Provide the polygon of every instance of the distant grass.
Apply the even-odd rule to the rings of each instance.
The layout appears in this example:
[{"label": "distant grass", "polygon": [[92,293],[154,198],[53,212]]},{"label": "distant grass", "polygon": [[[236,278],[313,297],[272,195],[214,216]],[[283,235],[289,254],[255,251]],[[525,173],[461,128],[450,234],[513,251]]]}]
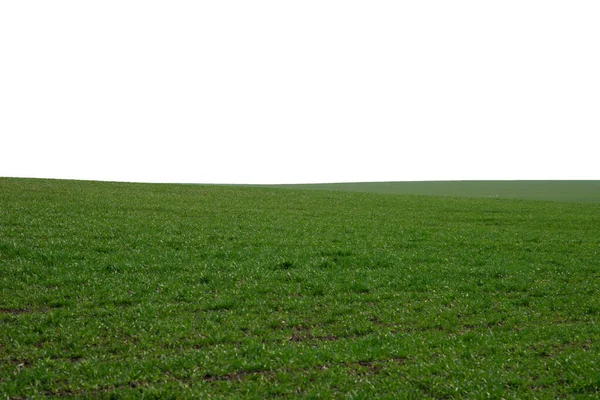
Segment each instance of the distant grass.
[{"label": "distant grass", "polygon": [[585,181],[581,180],[563,181],[555,180],[553,181],[451,181],[395,182],[330,183],[326,184],[309,184],[271,185],[271,187],[362,192],[398,194],[439,195],[450,196],[500,198],[558,201],[581,202],[591,202],[600,203],[600,181]]},{"label": "distant grass", "polygon": [[0,395],[7,398],[74,397],[124,398],[152,397],[217,398],[313,397],[388,398],[543,398],[600,397],[600,204],[447,197],[434,197],[242,187],[108,183],[0,178]]}]

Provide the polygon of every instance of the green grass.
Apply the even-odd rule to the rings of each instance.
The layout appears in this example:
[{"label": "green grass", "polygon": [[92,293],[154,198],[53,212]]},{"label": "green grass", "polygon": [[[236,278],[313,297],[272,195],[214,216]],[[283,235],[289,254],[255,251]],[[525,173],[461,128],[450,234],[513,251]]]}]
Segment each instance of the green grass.
[{"label": "green grass", "polygon": [[414,182],[374,182],[352,183],[271,185],[273,187],[301,189],[346,191],[397,194],[442,195],[447,196],[501,198],[538,200],[550,201],[589,202],[600,203],[600,181],[565,181],[555,180],[553,181],[442,181],[434,182],[430,181]]},{"label": "green grass", "polygon": [[110,183],[0,178],[0,395],[5,398],[74,397],[115,398],[299,397],[400,398],[597,398],[600,394],[600,204],[319,191],[245,187]]}]

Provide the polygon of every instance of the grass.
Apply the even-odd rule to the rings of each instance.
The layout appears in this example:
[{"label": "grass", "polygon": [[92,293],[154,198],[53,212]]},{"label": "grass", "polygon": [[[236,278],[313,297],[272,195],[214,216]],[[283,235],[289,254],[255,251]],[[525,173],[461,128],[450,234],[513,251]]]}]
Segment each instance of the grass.
[{"label": "grass", "polygon": [[0,184],[0,393],[4,398],[79,397],[110,398],[286,397],[523,398],[600,397],[600,204],[277,189],[273,188],[84,182],[2,178]]},{"label": "grass", "polygon": [[416,182],[375,182],[283,185],[271,185],[274,187],[317,190],[365,192],[377,193],[396,194],[440,195],[447,196],[499,198],[538,200],[551,201],[588,202],[600,203],[600,181],[581,180],[569,181],[553,180],[555,181],[442,181],[434,182],[430,181]]}]

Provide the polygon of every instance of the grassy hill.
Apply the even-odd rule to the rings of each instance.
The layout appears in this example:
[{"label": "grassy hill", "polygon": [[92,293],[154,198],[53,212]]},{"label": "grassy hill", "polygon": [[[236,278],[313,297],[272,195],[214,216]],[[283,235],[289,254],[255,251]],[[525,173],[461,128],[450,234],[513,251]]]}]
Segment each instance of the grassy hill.
[{"label": "grassy hill", "polygon": [[10,398],[36,398],[49,396],[114,398],[127,397],[241,398],[290,397],[520,398],[595,397],[600,395],[600,204],[304,190],[257,187],[111,183],[2,178],[0,188],[0,395]]},{"label": "grassy hill", "polygon": [[600,181],[589,181],[579,180],[565,181],[556,180],[552,181],[442,181],[434,182],[430,181],[416,182],[374,182],[352,183],[307,184],[293,185],[273,185],[272,187],[303,189],[345,191],[398,194],[440,195],[449,196],[472,197],[503,198],[556,201],[583,202],[591,202],[600,203]]}]

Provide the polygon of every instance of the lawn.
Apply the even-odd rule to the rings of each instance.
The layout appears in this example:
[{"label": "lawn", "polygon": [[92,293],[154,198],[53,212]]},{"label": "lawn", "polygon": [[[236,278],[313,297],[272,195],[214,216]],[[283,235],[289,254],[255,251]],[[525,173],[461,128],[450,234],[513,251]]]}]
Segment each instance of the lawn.
[{"label": "lawn", "polygon": [[600,203],[433,196],[234,186],[114,183],[0,178],[0,397],[35,398],[51,396],[109,398],[169,397],[186,398],[345,397],[354,398],[547,398],[600,396]]}]

